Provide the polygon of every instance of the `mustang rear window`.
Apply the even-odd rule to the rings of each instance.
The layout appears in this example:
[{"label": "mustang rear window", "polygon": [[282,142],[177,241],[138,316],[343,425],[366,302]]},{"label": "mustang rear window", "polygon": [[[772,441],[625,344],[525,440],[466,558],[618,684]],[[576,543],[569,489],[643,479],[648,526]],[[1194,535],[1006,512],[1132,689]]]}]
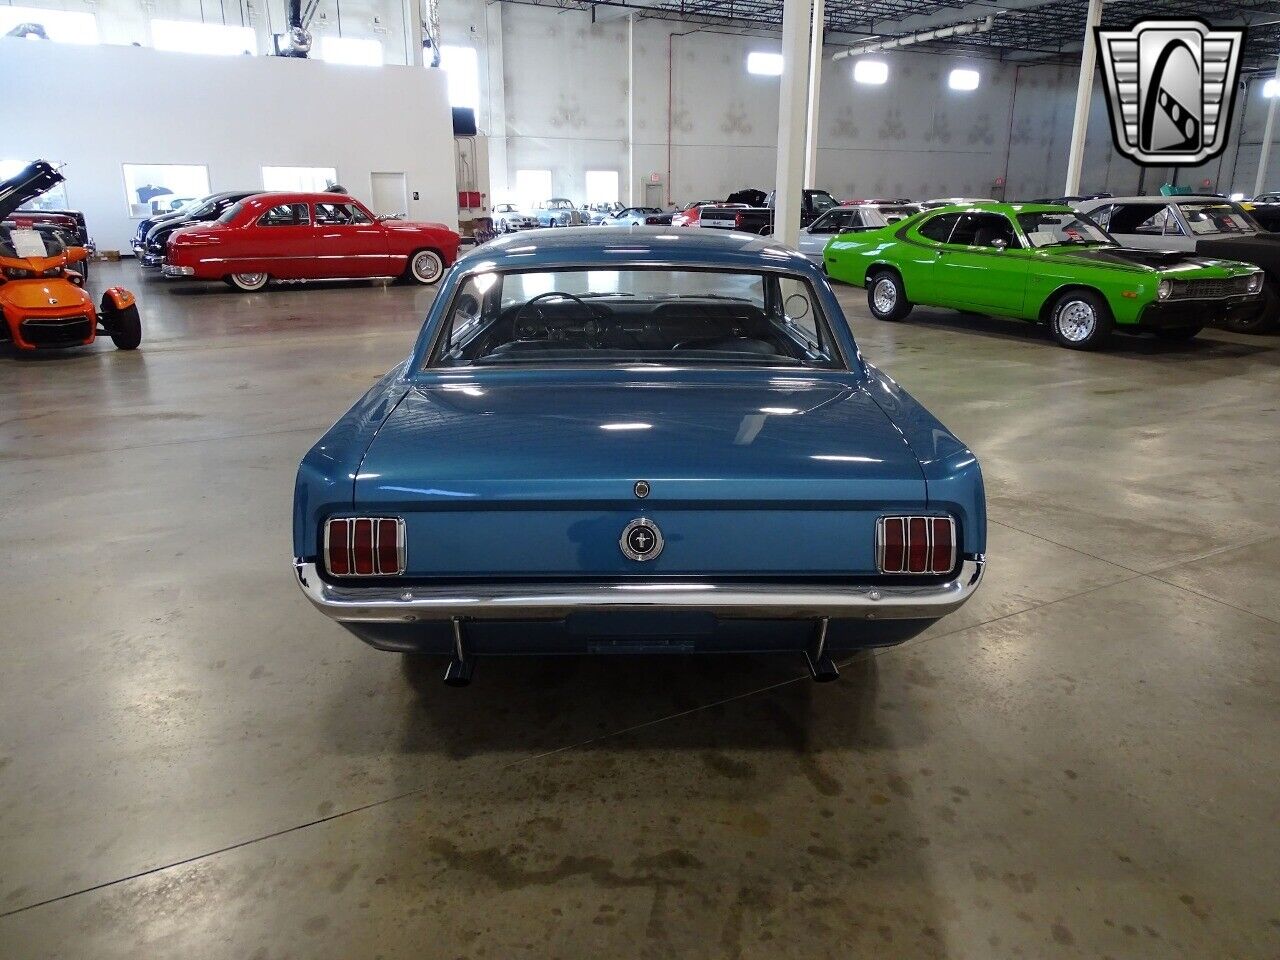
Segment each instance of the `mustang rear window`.
[{"label": "mustang rear window", "polygon": [[843,364],[812,288],[804,278],[768,273],[632,269],[479,273],[468,278],[455,295],[428,365],[445,367],[524,364],[604,363],[721,364],[842,368]]}]

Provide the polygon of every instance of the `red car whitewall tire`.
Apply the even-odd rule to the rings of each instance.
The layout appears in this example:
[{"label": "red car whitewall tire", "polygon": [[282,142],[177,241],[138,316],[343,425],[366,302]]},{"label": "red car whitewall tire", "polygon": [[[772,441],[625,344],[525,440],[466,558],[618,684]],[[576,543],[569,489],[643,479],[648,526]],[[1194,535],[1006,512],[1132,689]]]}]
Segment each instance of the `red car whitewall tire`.
[{"label": "red car whitewall tire", "polygon": [[436,252],[432,250],[419,250],[412,254],[410,258],[407,272],[410,277],[419,284],[432,285],[438,282],[443,275],[445,267],[442,257]]}]

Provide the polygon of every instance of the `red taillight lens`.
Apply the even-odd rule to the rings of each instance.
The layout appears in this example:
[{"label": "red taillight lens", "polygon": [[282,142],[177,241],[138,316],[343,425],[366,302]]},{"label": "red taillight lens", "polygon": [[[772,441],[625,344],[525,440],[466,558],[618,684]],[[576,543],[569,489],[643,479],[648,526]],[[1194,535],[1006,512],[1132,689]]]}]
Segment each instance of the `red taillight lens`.
[{"label": "red taillight lens", "polygon": [[743,214],[739,213],[735,215],[735,228],[739,228],[742,226],[743,218]]},{"label": "red taillight lens", "polygon": [[877,524],[877,564],[880,572],[888,574],[942,574],[951,572],[955,565],[957,554],[956,530],[954,520],[948,517],[904,517],[882,517]]},{"label": "red taillight lens", "polygon": [[936,573],[949,572],[955,566],[955,524],[951,518],[932,518],[931,523],[931,550],[930,569]]},{"label": "red taillight lens", "polygon": [[334,576],[391,576],[403,574],[405,567],[405,522],[398,518],[346,518],[329,520],[325,527],[324,558],[328,572]]},{"label": "red taillight lens", "polygon": [[878,552],[880,571],[888,573],[905,571],[906,565],[905,547],[906,543],[905,518],[897,517],[885,517],[880,522]]},{"label": "red taillight lens", "polygon": [[367,576],[374,574],[374,560],[373,545],[374,537],[372,520],[367,518],[353,520],[353,546],[354,570],[355,575]]},{"label": "red taillight lens", "polygon": [[330,573],[337,576],[345,576],[351,574],[350,551],[350,521],[345,520],[332,520],[327,523],[325,535],[325,555],[327,567]]},{"label": "red taillight lens", "polygon": [[377,523],[376,552],[377,560],[377,569],[380,574],[397,574],[401,571],[400,552],[399,522],[392,519],[379,519]]}]

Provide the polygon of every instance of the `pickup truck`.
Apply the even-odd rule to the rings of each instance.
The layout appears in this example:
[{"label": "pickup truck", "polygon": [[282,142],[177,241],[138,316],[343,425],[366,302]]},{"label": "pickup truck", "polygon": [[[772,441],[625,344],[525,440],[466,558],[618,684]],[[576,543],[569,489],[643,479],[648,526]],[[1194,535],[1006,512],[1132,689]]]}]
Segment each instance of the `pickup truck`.
[{"label": "pickup truck", "polygon": [[[746,207],[734,204],[704,207],[701,212],[700,226],[707,228],[735,230],[763,235],[771,234],[773,225],[774,193],[769,193],[764,207]],[[828,210],[839,206],[839,202],[826,190],[807,189],[802,192],[801,227],[807,226]]]}]

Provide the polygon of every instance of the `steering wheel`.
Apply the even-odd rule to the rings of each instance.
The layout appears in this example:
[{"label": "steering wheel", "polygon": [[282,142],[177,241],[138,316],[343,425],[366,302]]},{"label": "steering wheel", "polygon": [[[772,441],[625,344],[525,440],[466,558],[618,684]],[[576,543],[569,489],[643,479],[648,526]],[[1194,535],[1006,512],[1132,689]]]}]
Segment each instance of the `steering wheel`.
[{"label": "steering wheel", "polygon": [[513,319],[512,332],[513,339],[518,340],[525,339],[521,327],[526,310],[539,302],[553,298],[558,298],[570,300],[581,306],[588,315],[589,319],[586,332],[593,346],[597,344],[598,337],[603,332],[593,322],[601,317],[594,307],[579,297],[572,294],[558,291],[548,291],[531,298],[521,305]]}]

